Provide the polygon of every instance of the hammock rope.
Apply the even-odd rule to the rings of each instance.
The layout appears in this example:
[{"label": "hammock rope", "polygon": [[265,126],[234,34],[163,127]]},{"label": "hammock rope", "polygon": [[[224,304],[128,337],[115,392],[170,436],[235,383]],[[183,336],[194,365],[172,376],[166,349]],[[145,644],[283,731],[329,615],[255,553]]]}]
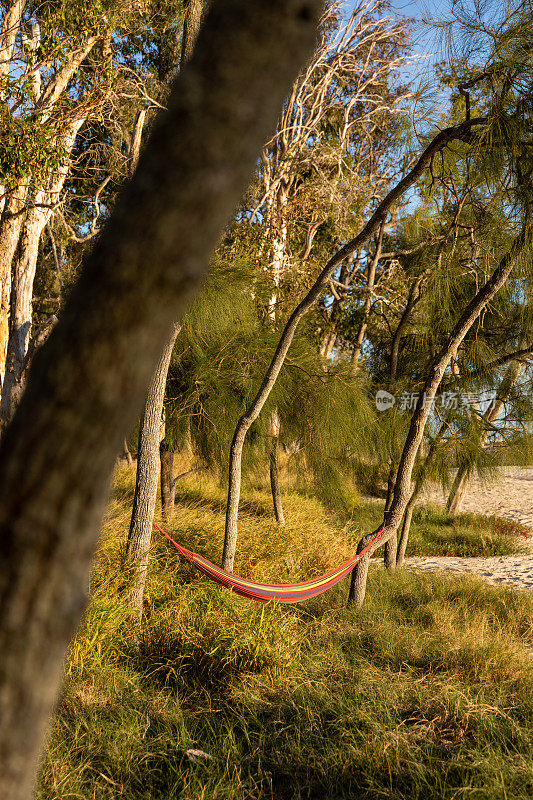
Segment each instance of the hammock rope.
[{"label": "hammock rope", "polygon": [[209,579],[230,589],[240,595],[257,602],[268,602],[273,600],[283,603],[293,603],[312,598],[330,589],[346,576],[363,556],[380,538],[383,532],[383,524],[379,527],[371,541],[354,557],[337,568],[315,579],[301,583],[289,584],[274,584],[256,583],[239,577],[225,571],[200,555],[181,546],[165,531],[154,522],[154,527],[166,537],[168,541],[174,545],[182,557],[195,567]]}]

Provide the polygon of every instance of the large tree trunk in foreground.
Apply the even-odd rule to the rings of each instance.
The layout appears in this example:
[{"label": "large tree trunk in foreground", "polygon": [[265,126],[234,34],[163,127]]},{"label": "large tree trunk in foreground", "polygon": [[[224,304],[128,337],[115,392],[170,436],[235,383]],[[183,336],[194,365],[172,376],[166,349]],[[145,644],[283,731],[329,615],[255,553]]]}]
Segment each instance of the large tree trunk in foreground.
[{"label": "large tree trunk in foreground", "polygon": [[[528,218],[509,250],[501,260],[491,276],[467,305],[450,334],[447,342],[433,360],[425,382],[419,394],[419,401],[413,414],[398,468],[394,496],[389,512],[384,516],[384,527],[382,535],[378,541],[369,548],[368,557],[380,546],[396,535],[412,492],[411,481],[414,466],[434,399],[446,369],[468,332],[483,310],[507,281],[517,260],[519,259],[530,239],[530,223]],[[366,577],[365,566],[361,562],[353,569],[350,595],[350,599],[360,607],[364,601],[366,590]],[[364,547],[376,534],[377,530],[363,537],[359,544]],[[427,402],[421,402],[425,396]]]},{"label": "large tree trunk in foreground", "polygon": [[378,231],[390,209],[419,178],[430,164],[436,153],[440,152],[445,146],[456,139],[467,140],[473,127],[482,123],[482,118],[468,120],[458,125],[439,132],[426,148],[410,171],[398,183],[379,204],[375,211],[357,236],[336,252],[323,268],[311,288],[289,317],[283,331],[272,359],[257,393],[251,404],[239,420],[234,433],[229,456],[229,477],[224,544],[222,562],[223,569],[232,572],[238,536],[238,512],[240,496],[242,465],[242,452],[247,432],[260,413],[278,377],[300,321],[310,309],[325,289],[334,270],[365,244],[372,235]]},{"label": "large tree trunk in foreground", "polygon": [[215,0],[191,63],[183,71],[141,157],[138,170],[117,201],[114,211],[90,254],[53,333],[35,357],[22,401],[0,444],[0,762],[0,798],[31,800],[38,758],[58,692],[66,649],[86,606],[88,578],[117,451],[140,412],[147,387],[171,327],[206,274],[209,258],[251,176],[262,146],[272,132],[284,98],[313,43],[321,4],[316,0]]},{"label": "large tree trunk in foreground", "polygon": [[184,21],[181,49],[180,68],[182,69],[188,62],[192,56],[201,25],[204,2],[204,0],[187,0],[186,11]]},{"label": "large tree trunk in foreground", "polygon": [[136,483],[131,521],[128,535],[125,564],[132,569],[133,577],[130,598],[131,604],[141,616],[156,501],[160,466],[159,444],[164,435],[163,427],[163,406],[166,384],[166,378],[175,340],[180,328],[179,323],[174,328],[167,342],[150,383],[140,425]]},{"label": "large tree trunk in foreground", "polygon": [[[496,399],[487,409],[483,415],[483,420],[487,427],[481,434],[479,440],[479,446],[483,447],[488,438],[492,425],[497,419],[517,383],[524,366],[522,361],[513,361],[507,369],[499,387]],[[459,467],[450,491],[447,503],[447,510],[451,517],[456,516],[460,511],[461,505],[465,495],[469,476],[467,467],[463,465]]]}]

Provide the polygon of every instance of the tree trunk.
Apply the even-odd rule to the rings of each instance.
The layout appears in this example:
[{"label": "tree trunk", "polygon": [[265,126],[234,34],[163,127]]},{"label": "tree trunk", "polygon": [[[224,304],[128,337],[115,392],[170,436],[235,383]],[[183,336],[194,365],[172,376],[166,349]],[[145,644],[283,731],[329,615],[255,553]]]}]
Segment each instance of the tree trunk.
[{"label": "tree trunk", "polygon": [[[0,405],[0,418],[2,429],[9,422],[19,402],[23,390],[21,376],[31,331],[33,287],[37,263],[40,237],[49,217],[49,211],[41,208],[32,208],[28,211],[20,237],[19,252],[14,261],[11,293],[9,329],[5,372]],[[38,192],[32,200],[36,203],[43,203],[45,199],[45,192]]]},{"label": "tree trunk", "polygon": [[[385,543],[384,554],[384,564],[387,569],[391,571],[395,570],[396,564],[397,536],[393,536]],[[392,464],[389,472],[387,484],[387,495],[385,505],[385,513],[388,512],[392,503],[396,478],[396,472]]]},{"label": "tree trunk", "polygon": [[273,129],[286,93],[310,52],[322,4],[308,0],[304,5],[286,0],[215,0],[191,64],[183,71],[141,157],[136,175],[126,184],[105,227],[91,250],[77,284],[70,294],[56,328],[34,358],[24,397],[0,444],[0,773],[0,798],[31,800],[38,759],[64,671],[64,653],[86,607],[88,578],[115,459],[123,438],[136,422],[152,374],[171,327],[205,277],[210,255],[250,179],[262,147]]},{"label": "tree trunk", "polygon": [[466,493],[468,479],[467,468],[461,465],[458,470],[451,488],[447,503],[447,509],[448,513],[451,517],[455,517],[460,511],[463,499]]},{"label": "tree trunk", "polygon": [[136,609],[140,618],[142,614],[143,598],[147,572],[160,469],[160,454],[159,447],[162,437],[163,404],[168,370],[175,341],[181,326],[177,324],[173,328],[151,380],[141,420],[137,464],[136,482],[132,514],[128,536],[125,562],[126,566],[132,568],[133,576],[130,600],[132,607]]},{"label": "tree trunk", "polygon": [[413,513],[417,498],[417,493],[414,491],[406,507],[403,520],[401,533],[397,550],[396,561],[396,568],[402,568],[405,558]]},{"label": "tree trunk", "polygon": [[467,139],[473,126],[479,124],[480,120],[470,119],[458,125],[440,131],[423,152],[413,167],[386,196],[378,205],[376,209],[358,235],[336,252],[323,268],[309,291],[289,316],[279,341],[274,355],[256,395],[249,407],[238,421],[230,449],[229,464],[229,477],[225,532],[222,567],[227,571],[232,572],[238,536],[238,512],[241,482],[242,452],[247,432],[260,413],[279,375],[299,323],[322,293],[335,269],[362,247],[379,228],[392,206],[415,182],[424,172],[436,154],[448,144],[456,139]]},{"label": "tree trunk", "polygon": [[[523,362],[517,360],[511,362],[501,381],[496,399],[487,409],[483,415],[483,421],[487,424],[487,428],[482,432],[479,441],[479,446],[483,447],[487,440],[492,425],[498,417],[517,383],[524,366]],[[447,503],[448,514],[453,517],[459,513],[466,492],[468,481],[468,469],[464,465],[459,467],[450,491]]]},{"label": "tree trunk", "polygon": [[[396,535],[411,494],[411,478],[418,452],[435,396],[448,365],[471,328],[483,310],[509,278],[515,264],[523,252],[529,239],[530,231],[529,217],[524,223],[522,230],[515,238],[511,247],[501,260],[491,276],[467,305],[450,334],[447,343],[435,357],[428,372],[426,380],[419,394],[419,399],[426,398],[426,403],[418,402],[413,414],[398,468],[394,497],[389,512],[385,515],[383,532],[379,539],[369,550],[369,556],[380,546]],[[366,590],[366,575],[360,561],[353,570],[357,573],[352,582],[354,593],[352,601],[359,605],[363,603]],[[377,530],[361,538],[360,545],[364,546],[371,541]]]},{"label": "tree trunk", "polygon": [[[161,429],[163,407],[168,371],[173,348],[181,326],[175,324],[152,379],[140,425],[135,495],[127,546],[126,565],[134,565],[133,586],[130,595],[130,602],[137,611],[140,620],[142,616],[143,601],[149,558],[149,553],[157,494],[157,487],[161,465],[160,457]],[[180,70],[190,59],[198,36],[201,19],[202,3],[197,0],[190,0],[187,9],[183,38]],[[134,174],[139,158],[144,118],[141,111],[136,118],[130,144],[130,175]]]},{"label": "tree trunk", "polygon": [[128,466],[133,466],[133,459],[131,453],[129,449],[127,438],[124,438],[121,458],[126,462]]},{"label": "tree trunk", "polygon": [[[348,600],[349,605],[354,604],[358,607],[362,606],[365,595],[366,584],[370,562],[370,554],[365,554],[358,563],[359,569],[352,570]],[[361,539],[358,545],[357,553],[361,552],[364,546]]]},{"label": "tree trunk", "polygon": [[161,494],[162,516],[163,521],[167,523],[171,521],[173,515],[175,502],[176,482],[173,475],[174,457],[174,453],[166,449],[161,445],[160,450],[161,472]]},{"label": "tree trunk", "polygon": [[12,278],[12,264],[19,240],[24,218],[23,211],[27,195],[27,188],[21,186],[11,191],[5,201],[0,222],[0,380],[2,386],[4,381],[6,356],[9,336],[9,324]]},{"label": "tree trunk", "polygon": [[192,56],[198,35],[200,29],[203,9],[204,0],[187,0],[186,13],[185,12],[180,61],[180,69],[182,69]]},{"label": "tree trunk", "polygon": [[276,522],[281,526],[285,526],[285,521],[283,509],[279,479],[279,438],[280,424],[278,412],[274,410],[271,417],[271,438],[270,461],[270,481]]},{"label": "tree trunk", "polygon": [[384,228],[384,221],[380,225],[376,243],[376,250],[368,268],[367,283],[366,289],[367,293],[363,310],[363,319],[356,338],[352,361],[355,366],[358,362],[365,337],[372,304],[374,286],[377,267],[381,256]]},{"label": "tree trunk", "polygon": [[80,117],[73,120],[57,139],[57,144],[63,151],[62,162],[54,174],[50,177],[47,188],[36,191],[26,214],[18,242],[18,250],[13,263],[10,305],[9,332],[4,378],[0,403],[0,425],[2,429],[7,425],[20,401],[23,390],[22,373],[29,341],[32,322],[32,308],[33,288],[36,271],[41,235],[51,216],[53,204],[57,201],[66,179],[70,156],[77,135],[86,117]]}]

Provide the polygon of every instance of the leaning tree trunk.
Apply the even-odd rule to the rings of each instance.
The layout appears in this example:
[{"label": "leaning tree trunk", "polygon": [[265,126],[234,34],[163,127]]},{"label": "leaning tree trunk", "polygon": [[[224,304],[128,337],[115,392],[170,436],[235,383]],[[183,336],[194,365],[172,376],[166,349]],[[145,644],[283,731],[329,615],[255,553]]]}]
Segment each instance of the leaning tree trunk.
[{"label": "leaning tree trunk", "polygon": [[[397,568],[402,567],[404,562],[409,538],[413,512],[424,485],[433,456],[447,429],[446,421],[443,421],[433,439],[415,482],[415,487],[407,504],[402,523],[402,527],[397,549],[396,564]],[[422,449],[422,443],[419,451],[419,453]]]},{"label": "leaning tree trunk", "polygon": [[193,59],[173,88],[166,109],[155,125],[134,178],[124,188],[105,227],[89,254],[78,282],[66,302],[58,326],[35,357],[22,401],[0,445],[0,798],[27,800],[33,797],[38,761],[64,671],[65,652],[86,607],[88,580],[115,459],[123,438],[136,422],[153,371],[171,327],[205,277],[210,256],[254,170],[262,146],[272,132],[286,94],[311,49],[321,8],[320,1],[266,0],[215,0]]},{"label": "leaning tree trunk", "polygon": [[[449,336],[447,343],[434,358],[425,381],[419,394],[419,401],[413,414],[398,468],[394,496],[389,512],[384,517],[384,526],[381,536],[370,548],[364,559],[356,565],[352,573],[349,601],[361,606],[365,598],[368,566],[366,562],[374,551],[396,534],[412,492],[411,483],[413,469],[434,399],[446,369],[467,334],[483,310],[509,278],[515,264],[522,254],[530,238],[530,222],[528,217],[524,223],[522,230],[516,237],[510,249],[501,260],[491,276],[467,305]],[[378,530],[363,537],[359,544],[363,547],[371,542]]]},{"label": "leaning tree trunk", "polygon": [[285,525],[285,521],[282,503],[281,492],[279,480],[279,442],[280,424],[278,412],[274,410],[271,416],[270,436],[271,440],[270,459],[270,481],[276,522],[281,526]]},{"label": "leaning tree trunk", "polygon": [[275,352],[258,391],[250,406],[238,421],[234,434],[230,450],[228,471],[229,475],[225,532],[222,565],[226,571],[232,572],[237,543],[238,531],[238,512],[240,496],[242,469],[242,452],[247,432],[260,413],[278,377],[300,321],[310,309],[325,289],[334,270],[364,245],[367,241],[379,228],[391,208],[427,169],[436,154],[456,139],[467,140],[474,126],[481,124],[481,119],[473,118],[439,132],[426,148],[410,171],[400,180],[380,203],[358,235],[336,252],[323,268],[309,291],[288,318]]},{"label": "leaning tree trunk", "polygon": [[[389,391],[393,392],[397,377],[401,340],[410,317],[421,296],[420,291],[424,276],[422,273],[412,285],[409,292],[407,302],[392,340],[389,370]],[[395,531],[385,544],[384,553],[384,566],[392,572],[396,567],[398,539]],[[396,472],[392,465],[389,474],[385,515],[389,512],[394,495],[396,480]]]},{"label": "leaning tree trunk", "polygon": [[141,420],[137,464],[136,482],[132,514],[128,536],[125,563],[133,572],[132,586],[130,594],[131,606],[142,616],[143,598],[147,572],[160,469],[160,458],[159,445],[164,435],[163,424],[163,407],[168,369],[175,341],[181,326],[177,324],[173,328],[151,380]]}]

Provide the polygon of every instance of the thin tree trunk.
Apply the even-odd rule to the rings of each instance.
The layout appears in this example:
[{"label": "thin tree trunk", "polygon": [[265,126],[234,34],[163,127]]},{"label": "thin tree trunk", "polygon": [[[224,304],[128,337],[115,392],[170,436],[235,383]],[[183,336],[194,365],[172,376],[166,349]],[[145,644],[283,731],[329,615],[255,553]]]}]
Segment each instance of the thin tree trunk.
[{"label": "thin tree trunk", "polygon": [[167,375],[174,344],[181,326],[177,324],[173,328],[150,383],[140,425],[135,494],[126,550],[125,565],[132,568],[133,575],[130,602],[141,618],[142,613],[144,590],[147,572],[160,469],[160,455],[159,446],[162,439],[163,407]]},{"label": "thin tree trunk", "polygon": [[[402,314],[394,335],[391,348],[389,375],[389,391],[393,391],[397,378],[399,354],[402,336],[413,311],[420,298],[420,289],[423,279],[423,274],[411,285],[405,309]],[[384,566],[392,572],[396,567],[398,540],[396,531],[385,544],[384,553]],[[385,509],[385,515],[389,512],[394,495],[396,480],[396,472],[392,466],[389,473],[387,499]]]},{"label": "thin tree trunk", "polygon": [[[496,399],[487,409],[483,415],[483,421],[487,426],[479,438],[479,446],[483,447],[487,440],[492,425],[498,417],[516,384],[524,367],[524,363],[517,360],[512,362],[507,369],[499,387]],[[468,481],[468,468],[463,465],[459,467],[451,488],[447,503],[448,514],[453,517],[459,513],[466,492]]]},{"label": "thin tree trunk", "polygon": [[449,516],[454,517],[460,513],[461,506],[467,489],[468,477],[467,468],[463,466],[460,466],[453,482],[447,502],[447,509]]},{"label": "thin tree trunk", "polygon": [[[438,430],[430,445],[416,480],[414,489],[408,502],[406,507],[402,524],[402,528],[397,550],[396,561],[397,568],[402,567],[405,559],[413,513],[417,502],[425,482],[426,478],[433,456],[447,429],[446,422],[443,421]],[[421,453],[422,447],[421,443],[419,454]]]},{"label": "thin tree trunk", "polygon": [[162,515],[163,521],[166,523],[171,521],[173,515],[175,502],[176,484],[173,473],[174,461],[174,452],[168,450],[164,448],[162,443],[160,449],[161,473],[161,493]]},{"label": "thin tree trunk", "polygon": [[[530,223],[528,219],[507,253],[501,260],[491,276],[467,305],[449,336],[447,343],[433,360],[425,382],[419,394],[419,399],[426,398],[426,403],[418,402],[413,414],[398,468],[394,497],[389,512],[385,515],[383,532],[379,540],[369,549],[369,556],[380,546],[396,535],[411,494],[411,478],[417,455],[423,436],[434,398],[446,369],[468,332],[483,310],[509,278],[515,264],[529,242]],[[354,592],[352,599],[359,607],[363,604],[366,590],[366,576],[363,576],[364,567],[359,564],[354,568],[356,573],[361,572],[361,576],[355,575],[353,580]],[[360,539],[362,546],[370,542],[377,532],[377,530]]]},{"label": "thin tree trunk", "polygon": [[[0,405],[0,417],[2,429],[9,422],[19,402],[23,390],[21,376],[31,329],[33,288],[38,256],[40,237],[49,217],[48,211],[41,208],[33,208],[28,211],[20,238],[19,253],[14,262],[11,293],[9,331],[4,379]],[[45,199],[45,192],[38,192],[32,200],[37,203],[43,203]]]},{"label": "thin tree trunk", "polygon": [[396,568],[401,568],[404,562],[408,543],[412,518],[417,498],[416,492],[413,493],[406,507],[402,524],[402,528],[397,551],[396,564]]},{"label": "thin tree trunk", "polygon": [[367,293],[363,310],[363,319],[357,335],[354,350],[352,361],[356,365],[360,357],[361,350],[365,337],[372,304],[372,299],[376,273],[382,250],[383,235],[385,226],[384,221],[380,224],[376,245],[376,250],[368,268],[367,283],[366,289]]},{"label": "thin tree trunk", "polygon": [[7,425],[20,401],[23,390],[22,373],[31,332],[33,287],[35,278],[41,235],[52,214],[52,206],[56,202],[63,187],[67,174],[70,155],[77,135],[86,117],[80,117],[73,120],[58,138],[57,143],[64,153],[62,163],[50,178],[46,189],[39,190],[33,195],[31,204],[26,214],[18,242],[18,250],[13,263],[10,305],[9,334],[5,367],[5,372],[0,403],[0,424],[2,429]]},{"label": "thin tree trunk", "polygon": [[9,325],[12,279],[12,264],[19,240],[25,215],[23,211],[27,195],[27,188],[21,185],[10,192],[5,202],[0,221],[0,381],[3,386],[5,371],[5,366],[9,336]]},{"label": "thin tree trunk", "polygon": [[[388,570],[393,571],[396,565],[397,536],[393,536],[385,543],[384,554],[384,565]],[[392,503],[396,478],[396,472],[392,464],[389,472],[387,484],[387,495],[385,505],[385,513],[388,512]]]},{"label": "thin tree trunk", "polygon": [[290,315],[280,338],[277,348],[259,389],[252,403],[237,423],[230,450],[229,463],[229,478],[225,533],[222,563],[223,568],[227,571],[232,572],[237,543],[238,529],[238,512],[241,486],[242,452],[247,432],[260,413],[276,381],[284,362],[299,323],[322,293],[335,269],[362,247],[365,243],[379,228],[392,206],[415,182],[424,172],[436,154],[448,144],[456,139],[467,140],[472,127],[480,123],[480,119],[469,119],[455,127],[442,130],[425,149],[414,166],[385,197],[357,236],[341,248],[325,265],[310,290]]},{"label": "thin tree trunk", "polygon": [[33,795],[38,761],[63,674],[65,653],[87,604],[86,589],[114,462],[124,436],[135,424],[153,371],[171,327],[205,277],[210,255],[250,179],[262,147],[273,129],[285,96],[314,43],[321,2],[309,0],[303,5],[281,0],[215,0],[192,62],[181,75],[143,153],[137,173],[124,188],[105,227],[91,249],[77,285],[70,294],[55,330],[34,358],[23,399],[0,444],[0,754],[0,797],[12,800],[29,800]]},{"label": "thin tree trunk", "polygon": [[276,522],[281,526],[285,526],[285,521],[282,503],[281,492],[279,480],[279,440],[280,424],[278,412],[274,410],[271,417],[271,438],[270,461],[270,479],[274,510]]},{"label": "thin tree trunk", "polygon": [[127,466],[133,466],[133,459],[128,445],[127,438],[124,438],[121,458],[129,465]]},{"label": "thin tree trunk", "polygon": [[[140,424],[135,495],[128,539],[126,564],[135,564],[135,571],[130,598],[131,605],[136,609],[140,620],[142,616],[143,601],[157,493],[157,488],[161,465],[160,456],[161,424],[166,383],[172,353],[181,325],[175,325],[172,330],[170,336],[152,379],[151,386],[154,390],[148,393]],[[202,3],[197,0],[190,0],[187,9],[183,38],[180,70],[184,68],[192,55],[199,31]],[[130,146],[130,172],[132,176],[137,166],[140,150],[144,117],[138,114],[135,123]],[[159,424],[154,423],[159,418]]]}]

